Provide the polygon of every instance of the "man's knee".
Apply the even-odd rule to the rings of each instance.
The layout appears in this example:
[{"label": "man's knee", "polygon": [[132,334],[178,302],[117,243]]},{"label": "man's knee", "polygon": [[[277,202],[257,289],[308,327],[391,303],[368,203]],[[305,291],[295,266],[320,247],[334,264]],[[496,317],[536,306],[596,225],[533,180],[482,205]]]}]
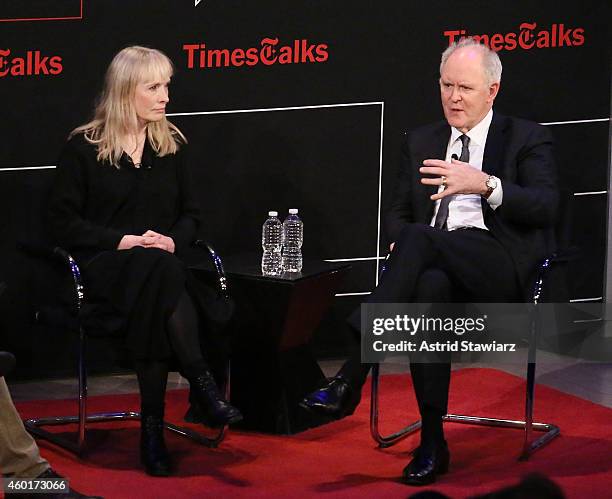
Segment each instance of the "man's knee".
[{"label": "man's knee", "polygon": [[437,268],[431,268],[424,271],[418,279],[416,290],[416,301],[423,303],[447,303],[452,301],[453,289],[452,283],[448,275],[444,270]]},{"label": "man's knee", "polygon": [[411,223],[404,226],[400,232],[398,239],[396,242],[398,244],[414,244],[415,241],[424,240],[429,240],[433,229],[428,225],[417,223]]}]

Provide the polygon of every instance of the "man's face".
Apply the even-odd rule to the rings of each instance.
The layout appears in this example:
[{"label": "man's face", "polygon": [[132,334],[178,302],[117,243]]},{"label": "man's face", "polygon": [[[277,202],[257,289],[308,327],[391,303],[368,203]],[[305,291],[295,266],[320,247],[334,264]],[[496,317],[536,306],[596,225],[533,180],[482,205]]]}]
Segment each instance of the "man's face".
[{"label": "man's face", "polygon": [[499,82],[488,84],[484,72],[482,64],[482,55],[479,50],[469,47],[456,49],[447,60],[443,67],[440,78],[441,100],[447,123],[465,133],[479,123],[490,110],[499,89]]}]

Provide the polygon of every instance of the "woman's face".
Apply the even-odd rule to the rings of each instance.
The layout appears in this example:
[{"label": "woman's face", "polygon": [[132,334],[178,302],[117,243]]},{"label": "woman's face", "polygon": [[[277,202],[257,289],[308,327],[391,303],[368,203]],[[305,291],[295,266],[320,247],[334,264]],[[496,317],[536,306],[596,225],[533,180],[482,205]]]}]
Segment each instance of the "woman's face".
[{"label": "woman's face", "polygon": [[136,113],[140,124],[147,124],[147,123],[161,120],[165,115],[165,109],[169,99],[168,87],[170,78],[138,83],[135,90],[134,104]]}]

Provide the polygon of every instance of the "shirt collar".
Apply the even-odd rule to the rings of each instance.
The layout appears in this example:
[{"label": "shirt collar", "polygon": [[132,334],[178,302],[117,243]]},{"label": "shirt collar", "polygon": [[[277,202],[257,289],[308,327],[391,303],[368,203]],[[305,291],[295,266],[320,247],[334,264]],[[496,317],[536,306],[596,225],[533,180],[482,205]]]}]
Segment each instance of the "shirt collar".
[{"label": "shirt collar", "polygon": [[[493,115],[493,109],[491,109],[479,123],[465,134],[470,138],[470,145],[483,145],[486,143],[486,139]],[[459,130],[451,126],[451,145],[464,133]]]},{"label": "shirt collar", "polygon": [[[145,169],[149,169],[152,167],[154,159],[157,156],[151,145],[147,137],[144,142],[143,151],[141,159],[140,165],[145,167]],[[121,167],[136,168],[132,161],[128,154],[124,151],[122,155],[119,160],[119,164]]]}]

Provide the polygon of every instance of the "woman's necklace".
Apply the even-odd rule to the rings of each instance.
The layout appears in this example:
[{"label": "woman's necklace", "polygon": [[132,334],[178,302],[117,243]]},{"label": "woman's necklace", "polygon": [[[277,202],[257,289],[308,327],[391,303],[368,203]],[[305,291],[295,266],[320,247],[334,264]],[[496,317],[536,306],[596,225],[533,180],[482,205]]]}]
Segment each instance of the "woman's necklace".
[{"label": "woman's necklace", "polygon": [[[146,134],[143,134],[142,137],[137,138],[136,143],[134,147],[129,155],[135,168],[140,168],[141,165],[142,155],[144,147],[144,142],[146,138]],[[130,147],[126,148],[130,150]]]}]

